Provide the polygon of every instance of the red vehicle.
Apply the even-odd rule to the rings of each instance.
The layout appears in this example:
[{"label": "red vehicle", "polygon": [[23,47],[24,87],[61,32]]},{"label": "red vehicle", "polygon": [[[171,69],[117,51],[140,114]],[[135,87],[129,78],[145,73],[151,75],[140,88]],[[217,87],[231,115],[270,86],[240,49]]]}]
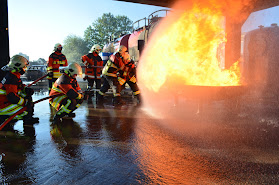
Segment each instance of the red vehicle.
[{"label": "red vehicle", "polygon": [[[149,18],[144,18],[137,21],[133,23],[133,27],[134,29],[133,33],[124,35],[118,38],[110,43],[106,44],[103,49],[103,57],[104,63],[105,63],[109,55],[110,55],[117,50],[120,45],[123,45],[127,47],[132,60],[133,60],[137,63],[139,60],[140,56],[145,44],[147,43],[148,39],[156,26],[160,21],[161,19],[162,18],[166,16],[170,10],[164,9],[162,9],[154,12],[147,17]],[[112,45],[114,50],[110,49]]]}]

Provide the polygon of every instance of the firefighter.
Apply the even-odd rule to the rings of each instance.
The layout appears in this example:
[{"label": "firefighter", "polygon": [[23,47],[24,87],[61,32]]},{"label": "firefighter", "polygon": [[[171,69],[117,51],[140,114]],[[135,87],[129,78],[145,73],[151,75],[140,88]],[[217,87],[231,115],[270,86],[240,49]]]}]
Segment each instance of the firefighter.
[{"label": "firefighter", "polygon": [[119,84],[118,77],[120,74],[124,72],[125,65],[123,59],[123,57],[127,51],[127,48],[123,45],[121,45],[116,52],[109,57],[109,59],[104,67],[102,71],[102,74],[104,78],[104,82],[97,96],[97,99],[98,103],[102,103],[104,98],[104,96],[108,89],[111,88],[113,92],[113,105],[117,106],[119,105],[120,106],[124,104],[124,103],[121,99],[121,94],[120,96],[121,89],[121,85]]},{"label": "firefighter", "polygon": [[47,78],[49,82],[49,93],[54,83],[61,75],[59,68],[60,66],[64,67],[68,65],[68,63],[65,55],[63,54],[62,53],[62,48],[63,48],[61,44],[60,43],[56,43],[54,47],[54,51],[49,57],[49,59],[47,63],[47,68],[48,76]]},{"label": "firefighter", "polygon": [[34,105],[32,100],[32,96],[34,92],[32,89],[24,85],[21,80],[20,76],[24,74],[30,62],[24,57],[20,55],[14,55],[11,59],[7,66],[5,66],[6,75],[2,80],[0,84],[0,112],[1,122],[3,122],[9,117],[13,115],[25,106],[27,106],[27,110],[20,114],[15,116],[14,121],[19,120],[23,120],[23,125],[28,125],[38,123],[39,119],[33,117]]},{"label": "firefighter", "polygon": [[75,63],[71,63],[61,71],[62,75],[58,78],[52,87],[51,91],[50,92],[50,96],[60,94],[58,97],[52,98],[49,101],[51,106],[55,108],[57,111],[53,119],[54,123],[57,123],[61,121],[61,118],[65,116],[70,117],[75,117],[75,114],[72,112],[80,106],[83,100],[83,95],[80,87],[78,83],[77,82],[76,77],[82,75],[82,71],[81,67],[78,63],[74,62]]},{"label": "firefighter", "polygon": [[101,48],[98,44],[94,44],[91,49],[87,55],[82,56],[81,60],[86,67],[85,72],[85,76],[84,80],[87,80],[88,82],[87,89],[88,91],[92,90],[95,81],[96,94],[97,96],[97,89],[100,89],[101,87],[101,78],[103,63],[102,59],[99,55]]},{"label": "firefighter", "polygon": [[140,105],[141,103],[141,96],[139,88],[137,84],[136,73],[136,67],[133,60],[130,59],[130,55],[127,53],[126,52],[124,58],[123,56],[124,62],[126,67],[124,72],[118,77],[118,80],[122,88],[121,88],[122,90],[125,89],[125,85],[128,84],[133,92],[133,96],[137,99],[137,104]]}]

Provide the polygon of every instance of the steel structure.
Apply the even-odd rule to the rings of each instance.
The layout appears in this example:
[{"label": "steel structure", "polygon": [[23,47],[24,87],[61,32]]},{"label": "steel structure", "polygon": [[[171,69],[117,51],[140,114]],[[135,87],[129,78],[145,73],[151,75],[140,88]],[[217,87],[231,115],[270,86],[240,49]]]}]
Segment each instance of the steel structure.
[{"label": "steel structure", "polygon": [[[176,0],[116,0],[118,1],[122,1],[136,3],[151,5],[166,7],[170,7],[169,8],[174,4]],[[279,6],[279,1],[277,0],[252,0],[253,4],[253,8],[254,7],[252,11],[257,11],[269,8],[276,6]]]}]

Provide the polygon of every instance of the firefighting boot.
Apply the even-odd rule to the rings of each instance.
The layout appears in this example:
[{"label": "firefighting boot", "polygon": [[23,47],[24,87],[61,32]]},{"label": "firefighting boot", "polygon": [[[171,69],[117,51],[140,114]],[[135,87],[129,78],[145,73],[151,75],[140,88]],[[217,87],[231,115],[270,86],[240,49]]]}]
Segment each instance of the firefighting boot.
[{"label": "firefighting boot", "polygon": [[54,124],[62,122],[62,118],[67,115],[67,114],[64,109],[65,109],[64,105],[62,105],[58,111],[56,113],[53,119],[53,122]]},{"label": "firefighting boot", "polygon": [[73,118],[77,115],[75,113],[71,112],[64,117]]},{"label": "firefighting boot", "polygon": [[[10,122],[5,125],[2,129],[2,131],[11,131],[15,129],[13,129],[15,122],[18,120],[11,120]],[[9,116],[1,115],[0,118],[0,124],[2,124],[5,120],[9,118]]]},{"label": "firefighting boot", "polygon": [[33,116],[31,114],[27,114],[27,115],[23,117],[23,125],[32,125],[36,123],[39,123],[39,118],[35,117],[31,117]]},{"label": "firefighting boot", "polygon": [[61,118],[57,116],[56,115],[53,119],[53,124],[57,124],[62,122],[62,118]]},{"label": "firefighting boot", "polygon": [[62,117],[56,114],[53,119],[53,124],[57,124],[62,122]]}]

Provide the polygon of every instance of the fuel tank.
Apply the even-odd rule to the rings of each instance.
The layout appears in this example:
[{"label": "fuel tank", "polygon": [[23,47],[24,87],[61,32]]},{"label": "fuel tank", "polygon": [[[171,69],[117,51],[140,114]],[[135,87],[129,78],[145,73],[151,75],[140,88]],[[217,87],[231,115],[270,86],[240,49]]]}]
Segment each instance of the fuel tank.
[{"label": "fuel tank", "polygon": [[260,27],[245,34],[244,40],[243,55],[244,59],[243,68],[243,76],[248,86],[255,88],[266,96],[277,96],[279,92],[279,75],[278,71],[279,67],[279,28],[277,24],[273,24],[269,27],[258,26]]}]

